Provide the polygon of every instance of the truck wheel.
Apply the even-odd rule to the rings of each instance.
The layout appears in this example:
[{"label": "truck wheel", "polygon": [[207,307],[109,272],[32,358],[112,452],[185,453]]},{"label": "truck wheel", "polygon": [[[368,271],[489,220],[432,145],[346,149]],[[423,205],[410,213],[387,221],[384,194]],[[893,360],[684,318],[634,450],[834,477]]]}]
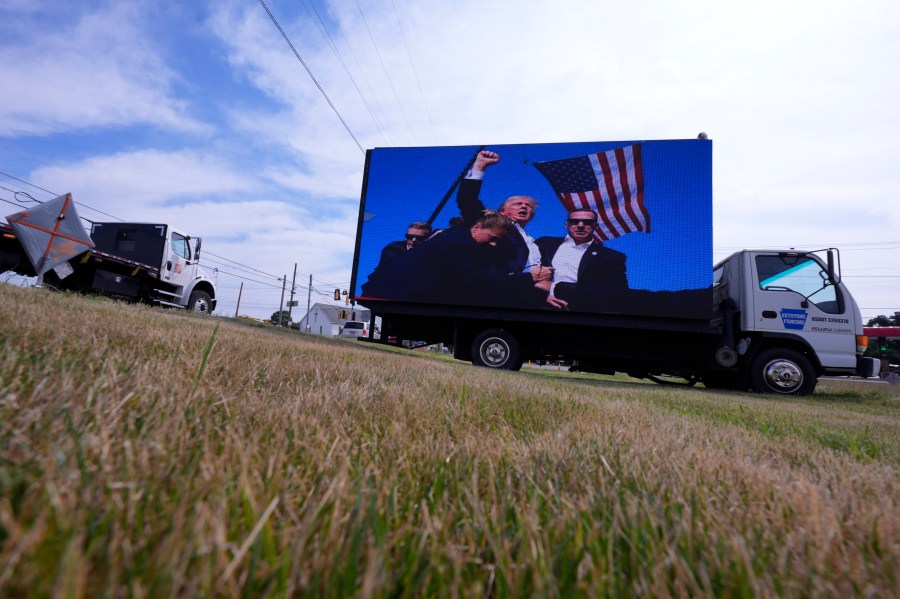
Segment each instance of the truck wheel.
[{"label": "truck wheel", "polygon": [[793,350],[773,348],[761,352],[754,360],[751,369],[751,388],[758,393],[763,393],[806,396],[812,393],[817,383],[817,376],[809,360],[801,354]]},{"label": "truck wheel", "polygon": [[506,331],[495,329],[485,331],[478,335],[472,343],[472,361],[474,365],[504,370],[520,370],[522,363],[518,342],[513,335]]},{"label": "truck wheel", "polygon": [[191,294],[188,304],[188,309],[206,314],[210,314],[211,298],[207,292],[199,290],[194,290]]}]

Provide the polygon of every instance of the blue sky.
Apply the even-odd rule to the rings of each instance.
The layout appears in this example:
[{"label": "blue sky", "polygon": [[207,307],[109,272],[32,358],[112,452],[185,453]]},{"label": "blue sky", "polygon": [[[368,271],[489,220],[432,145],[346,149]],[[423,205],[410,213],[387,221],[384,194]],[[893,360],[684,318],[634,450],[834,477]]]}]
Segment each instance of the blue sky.
[{"label": "blue sky", "polygon": [[[286,33],[363,148],[645,139],[687,139],[705,130],[713,141],[714,260],[742,247],[841,248],[845,276],[866,317],[900,310],[900,168],[900,119],[896,107],[900,89],[900,8],[891,1],[760,2],[738,6],[703,1],[624,3],[600,1],[500,0],[496,2],[265,0]],[[279,307],[282,275],[290,278],[297,263],[298,319],[304,311],[309,275],[313,275],[312,301],[328,301],[335,287],[349,287],[364,156],[257,0],[127,2],[6,0],[0,7],[0,173],[0,203],[11,215],[17,191],[45,200],[57,193],[72,192],[84,217],[105,221],[102,211],[125,220],[168,223],[204,239],[205,266],[219,269],[220,313],[234,315],[240,283],[244,282],[240,313],[266,318]]]}]

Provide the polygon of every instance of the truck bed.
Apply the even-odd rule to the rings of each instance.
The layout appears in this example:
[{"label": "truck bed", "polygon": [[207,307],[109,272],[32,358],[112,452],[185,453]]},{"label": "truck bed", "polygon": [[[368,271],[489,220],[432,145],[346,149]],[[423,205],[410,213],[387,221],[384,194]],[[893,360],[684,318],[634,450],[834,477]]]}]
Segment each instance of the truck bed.
[{"label": "truck bed", "polygon": [[[11,227],[5,223],[0,223],[0,271],[12,271],[25,276],[36,276],[34,269],[21,247]],[[94,249],[90,249],[71,261],[82,264],[95,263],[104,263],[104,268],[114,268],[124,274],[131,272],[133,277],[140,270],[145,271],[150,277],[159,278],[159,267]]]}]

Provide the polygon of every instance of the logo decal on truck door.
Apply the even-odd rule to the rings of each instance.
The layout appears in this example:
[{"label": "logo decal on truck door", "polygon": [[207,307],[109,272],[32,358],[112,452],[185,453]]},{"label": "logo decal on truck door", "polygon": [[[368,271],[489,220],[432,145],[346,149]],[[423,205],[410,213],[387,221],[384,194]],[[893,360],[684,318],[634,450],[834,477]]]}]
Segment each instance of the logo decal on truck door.
[{"label": "logo decal on truck door", "polygon": [[786,329],[803,330],[808,316],[807,310],[795,309],[791,309],[783,308],[780,313],[783,324]]}]

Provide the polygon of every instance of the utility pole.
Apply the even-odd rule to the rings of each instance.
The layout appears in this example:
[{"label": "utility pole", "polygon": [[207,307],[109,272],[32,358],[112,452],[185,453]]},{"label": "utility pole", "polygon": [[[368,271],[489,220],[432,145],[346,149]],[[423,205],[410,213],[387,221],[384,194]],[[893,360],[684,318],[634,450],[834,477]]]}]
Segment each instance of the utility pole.
[{"label": "utility pole", "polygon": [[293,276],[292,281],[292,285],[289,303],[288,304],[288,317],[290,321],[292,314],[292,309],[295,304],[294,298],[296,281],[297,263],[295,263]]},{"label": "utility pole", "polygon": [[243,287],[243,283],[242,281],[240,285],[239,294],[237,300],[237,305],[235,313],[235,318],[237,318],[239,314],[239,309],[242,293]]},{"label": "utility pole", "polygon": [[309,279],[308,295],[307,310],[307,332],[310,332],[311,327],[310,318],[311,291],[312,287],[312,280],[313,278],[311,273]]},{"label": "utility pole", "polygon": [[282,279],[283,284],[278,315],[278,326],[284,326],[283,303],[286,284],[286,274]]}]

